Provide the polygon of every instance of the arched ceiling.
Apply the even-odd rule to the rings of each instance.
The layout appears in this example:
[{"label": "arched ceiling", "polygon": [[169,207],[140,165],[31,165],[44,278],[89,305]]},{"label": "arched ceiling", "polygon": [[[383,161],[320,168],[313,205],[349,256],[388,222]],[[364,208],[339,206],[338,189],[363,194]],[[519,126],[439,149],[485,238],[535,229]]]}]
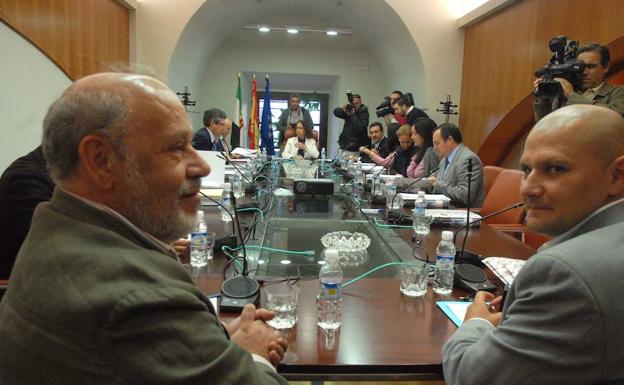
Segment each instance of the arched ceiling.
[{"label": "arched ceiling", "polygon": [[[176,89],[186,84],[200,84],[204,76],[202,71],[213,56],[219,54],[219,47],[224,44],[264,47],[277,46],[296,46],[319,50],[319,61],[324,50],[370,51],[377,60],[384,72],[389,88],[399,88],[407,90],[424,90],[417,95],[422,103],[426,100],[423,65],[419,50],[400,17],[385,1],[378,0],[212,0],[204,3],[188,22],[177,43],[168,67],[168,78],[170,85]],[[294,36],[281,32],[259,33],[253,30],[244,30],[242,26],[254,23],[266,23],[274,25],[295,25],[317,28],[335,27],[352,29],[352,35],[329,38],[322,34],[301,33]]]}]

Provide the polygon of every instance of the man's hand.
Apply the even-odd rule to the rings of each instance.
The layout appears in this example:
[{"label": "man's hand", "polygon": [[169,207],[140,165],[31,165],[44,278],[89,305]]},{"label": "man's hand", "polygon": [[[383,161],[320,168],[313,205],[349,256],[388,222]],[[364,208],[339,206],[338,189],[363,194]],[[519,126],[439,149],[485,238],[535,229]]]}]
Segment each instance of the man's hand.
[{"label": "man's hand", "polygon": [[172,245],[174,248],[179,257],[182,257],[187,250],[190,242],[186,239],[180,239],[173,242]]},{"label": "man's hand", "polygon": [[464,321],[464,322],[474,318],[479,318],[486,319],[495,326],[499,325],[502,319],[502,314],[499,309],[502,297],[496,297],[491,293],[483,291],[479,291],[475,296],[474,302],[468,306]]},{"label": "man's hand", "polygon": [[240,316],[228,325],[226,327],[233,341],[250,353],[256,354],[268,359],[275,367],[281,362],[287,349],[288,344],[286,340],[280,336],[278,332],[268,327],[265,322],[273,318],[274,312],[264,309],[256,309],[254,305],[248,304],[244,308]]},{"label": "man's hand", "polygon": [[[570,96],[574,91],[572,84],[567,80],[563,78],[554,78],[554,80],[560,83],[565,98],[569,98]],[[537,78],[533,83],[535,92],[538,88],[538,84],[542,81],[542,78]]]},{"label": "man's hand", "polygon": [[429,176],[426,180],[430,183],[431,186],[436,186],[437,182],[437,177],[435,175],[431,175],[433,176]]}]

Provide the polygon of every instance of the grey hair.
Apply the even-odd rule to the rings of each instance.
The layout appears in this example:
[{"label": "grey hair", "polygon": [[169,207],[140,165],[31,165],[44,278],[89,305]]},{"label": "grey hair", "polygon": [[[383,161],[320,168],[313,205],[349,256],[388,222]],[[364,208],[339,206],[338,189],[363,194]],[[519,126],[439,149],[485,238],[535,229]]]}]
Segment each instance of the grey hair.
[{"label": "grey hair", "polygon": [[129,115],[129,111],[121,95],[109,91],[97,90],[81,90],[77,92],[67,91],[51,105],[44,120],[42,144],[44,154],[51,177],[57,183],[65,180],[74,175],[79,161],[78,147],[81,141],[85,136],[92,135],[100,136],[109,139],[115,151],[120,158],[125,159],[125,152],[122,144],[127,128],[126,122]]}]

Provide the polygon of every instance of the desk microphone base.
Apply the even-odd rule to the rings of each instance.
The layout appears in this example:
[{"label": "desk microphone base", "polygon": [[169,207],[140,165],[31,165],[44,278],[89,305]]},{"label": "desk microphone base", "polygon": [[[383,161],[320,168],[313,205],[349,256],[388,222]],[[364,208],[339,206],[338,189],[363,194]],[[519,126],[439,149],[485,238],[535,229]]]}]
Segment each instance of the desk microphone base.
[{"label": "desk microphone base", "polygon": [[245,305],[249,303],[258,306],[260,301],[260,296],[259,283],[253,278],[246,276],[235,276],[224,281],[221,291],[221,300],[219,304],[219,308],[220,312],[242,312]]}]

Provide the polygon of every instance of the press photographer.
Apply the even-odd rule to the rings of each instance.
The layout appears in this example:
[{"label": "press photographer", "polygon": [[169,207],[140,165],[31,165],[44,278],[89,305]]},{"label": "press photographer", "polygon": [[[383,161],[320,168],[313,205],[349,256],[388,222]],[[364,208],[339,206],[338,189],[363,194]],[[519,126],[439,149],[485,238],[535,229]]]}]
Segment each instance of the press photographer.
[{"label": "press photographer", "polygon": [[549,41],[549,46],[554,55],[546,66],[535,73],[539,78],[534,82],[535,90],[534,110],[536,121],[558,108],[566,105],[581,104],[589,104],[600,105],[615,110],[624,116],[624,87],[610,84],[604,80],[609,69],[610,54],[606,47],[595,43],[589,44],[577,49],[577,42],[572,41],[568,43],[565,36],[557,36]]},{"label": "press photographer", "polygon": [[338,141],[340,149],[346,151],[357,152],[361,146],[365,146],[369,145],[369,141],[367,129],[369,121],[369,115],[368,108],[362,102],[360,94],[353,94],[349,91],[346,92],[348,104],[334,109],[333,114],[337,117],[344,120],[343,128]]}]

